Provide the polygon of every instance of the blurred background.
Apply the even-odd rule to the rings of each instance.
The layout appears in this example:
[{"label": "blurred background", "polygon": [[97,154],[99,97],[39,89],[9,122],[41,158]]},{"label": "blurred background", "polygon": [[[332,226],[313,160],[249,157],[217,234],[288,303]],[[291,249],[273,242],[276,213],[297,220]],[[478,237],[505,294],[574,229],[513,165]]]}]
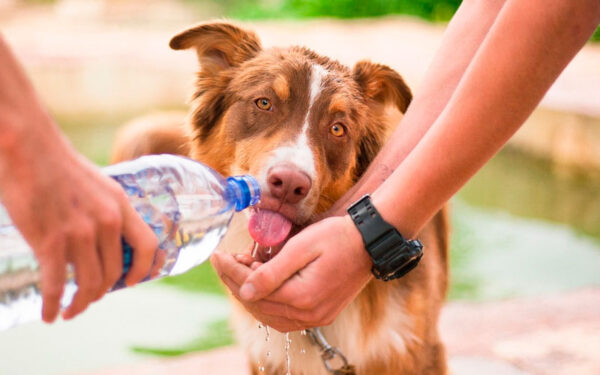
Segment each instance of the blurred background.
[{"label": "blurred background", "polygon": [[[448,22],[461,2],[457,0],[307,0],[223,0],[0,0],[0,30],[26,69],[57,123],[79,151],[101,166],[107,163],[112,140],[118,127],[134,117],[158,110],[185,110],[196,68],[195,53],[171,51],[168,47],[170,37],[190,25],[205,20],[226,17],[256,31],[266,47],[301,44],[350,65],[364,57],[394,67],[416,92]],[[451,202],[453,219],[451,286],[448,298],[453,303],[493,304],[508,300],[568,295],[580,289],[597,291],[600,284],[600,28],[544,98],[543,102],[511,142],[470,181]],[[203,265],[185,275],[152,283],[106,297],[73,322],[47,326],[35,323],[0,333],[0,374],[83,374],[126,365],[231,345],[233,341],[227,322],[230,307],[223,290],[209,265]],[[594,325],[593,342],[600,340],[600,326]],[[600,306],[594,305],[595,313],[600,317]]]}]

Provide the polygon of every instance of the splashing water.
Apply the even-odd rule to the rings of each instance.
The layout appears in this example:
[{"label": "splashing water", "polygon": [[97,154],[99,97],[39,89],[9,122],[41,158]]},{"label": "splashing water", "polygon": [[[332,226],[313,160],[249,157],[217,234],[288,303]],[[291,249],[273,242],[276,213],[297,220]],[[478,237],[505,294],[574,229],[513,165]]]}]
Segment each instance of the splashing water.
[{"label": "splashing water", "polygon": [[[304,329],[300,331],[301,336],[305,336],[307,335],[307,331],[308,330]],[[306,355],[306,351],[304,347],[302,347],[300,351],[300,353],[304,355],[305,353]]]},{"label": "splashing water", "polygon": [[[252,258],[256,258],[256,256],[258,249],[259,245],[258,242],[254,241],[254,244],[253,249],[251,253]],[[251,207],[250,213],[257,214],[260,212],[260,208],[256,206]],[[260,203],[260,199],[257,204],[257,205]],[[263,328],[261,327],[260,327],[258,328]]]},{"label": "splashing water", "polygon": [[[268,325],[264,325],[260,322],[258,322],[258,329],[261,330],[264,326],[266,334],[265,339],[266,342],[270,342],[270,330]],[[259,372],[264,372],[266,368],[262,365],[260,359],[257,364]],[[271,356],[271,352],[267,350],[266,355],[267,358]]]},{"label": "splashing water", "polygon": [[290,368],[290,353],[291,339],[289,333],[289,332],[285,334],[285,342],[286,362],[286,369],[287,367],[286,375],[291,375]]},{"label": "splashing water", "polygon": [[258,248],[258,242],[254,241],[254,245],[253,249],[251,253],[252,258],[255,258],[256,260],[256,256]]}]

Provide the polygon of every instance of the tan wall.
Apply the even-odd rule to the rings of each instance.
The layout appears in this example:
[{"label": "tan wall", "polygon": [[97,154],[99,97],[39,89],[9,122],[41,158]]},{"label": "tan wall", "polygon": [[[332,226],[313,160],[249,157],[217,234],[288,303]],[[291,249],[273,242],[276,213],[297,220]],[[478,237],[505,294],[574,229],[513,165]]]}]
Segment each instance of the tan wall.
[{"label": "tan wall", "polygon": [[549,160],[559,167],[575,168],[579,170],[588,170],[595,173],[600,172],[600,118],[591,116],[541,108],[538,108],[510,141],[510,145],[524,151]]}]

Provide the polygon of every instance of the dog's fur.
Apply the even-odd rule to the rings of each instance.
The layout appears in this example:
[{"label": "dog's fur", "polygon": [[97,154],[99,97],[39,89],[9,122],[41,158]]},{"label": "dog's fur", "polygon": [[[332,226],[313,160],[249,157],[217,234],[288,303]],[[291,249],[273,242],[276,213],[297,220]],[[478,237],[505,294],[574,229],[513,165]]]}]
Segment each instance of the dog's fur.
[{"label": "dog's fur", "polygon": [[[172,38],[170,46],[175,49],[195,48],[200,66],[190,112],[187,121],[192,135],[186,136],[179,127],[157,126],[147,119],[148,126],[137,124],[125,132],[113,154],[114,162],[148,153],[166,152],[184,154],[208,164],[224,175],[248,173],[258,177],[264,194],[262,203],[267,209],[278,210],[300,227],[317,214],[326,210],[354,184],[374,158],[399,116],[390,116],[389,107],[404,114],[411,100],[410,90],[399,75],[387,66],[361,61],[351,69],[302,47],[263,49],[256,35],[225,22],[200,24]],[[419,266],[401,279],[389,282],[373,280],[362,291],[323,332],[331,345],[340,348],[359,375],[446,374],[446,354],[438,336],[437,320],[446,293],[448,235],[446,211],[442,209],[418,236],[425,245],[425,254]],[[233,322],[240,344],[246,349],[253,374],[285,374],[286,367],[283,335],[272,331],[270,343],[265,341],[265,332],[260,330],[252,317],[239,306],[235,310]],[[280,164],[309,178],[310,185],[297,202],[280,202],[270,194],[269,171]],[[327,375],[317,350],[300,332],[291,333],[291,373],[298,375]],[[231,230],[225,241],[225,248],[239,251],[247,248],[249,241],[245,216],[236,215],[237,227]],[[166,139],[171,143],[170,150],[161,149]],[[259,363],[266,369],[259,372]]]}]

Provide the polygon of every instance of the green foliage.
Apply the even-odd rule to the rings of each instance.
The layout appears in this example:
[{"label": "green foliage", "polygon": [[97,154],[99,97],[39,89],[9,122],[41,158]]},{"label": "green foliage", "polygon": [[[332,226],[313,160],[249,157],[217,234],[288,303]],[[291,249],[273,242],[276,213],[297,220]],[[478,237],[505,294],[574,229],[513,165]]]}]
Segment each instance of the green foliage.
[{"label": "green foliage", "polygon": [[170,348],[166,347],[151,347],[135,346],[130,349],[134,352],[142,354],[169,357],[178,356],[193,352],[204,351],[225,346],[232,345],[234,341],[232,332],[227,321],[228,320],[220,320],[211,323],[207,328],[203,335],[186,344]]},{"label": "green foliage", "polygon": [[592,36],[590,40],[590,41],[595,42],[600,42],[600,27],[598,27]]},{"label": "green foliage", "polygon": [[417,16],[434,21],[446,21],[450,19],[460,4],[461,0],[373,0],[369,1],[357,0],[269,0],[233,1],[229,0],[225,7],[229,16],[246,19],[277,18],[299,18],[324,17],[347,18],[375,17],[390,14],[405,14]]},{"label": "green foliage", "polygon": [[164,278],[158,281],[159,283],[177,288],[181,290],[214,294],[223,295],[225,294],[223,285],[210,263],[208,261],[183,274],[171,277]]}]

